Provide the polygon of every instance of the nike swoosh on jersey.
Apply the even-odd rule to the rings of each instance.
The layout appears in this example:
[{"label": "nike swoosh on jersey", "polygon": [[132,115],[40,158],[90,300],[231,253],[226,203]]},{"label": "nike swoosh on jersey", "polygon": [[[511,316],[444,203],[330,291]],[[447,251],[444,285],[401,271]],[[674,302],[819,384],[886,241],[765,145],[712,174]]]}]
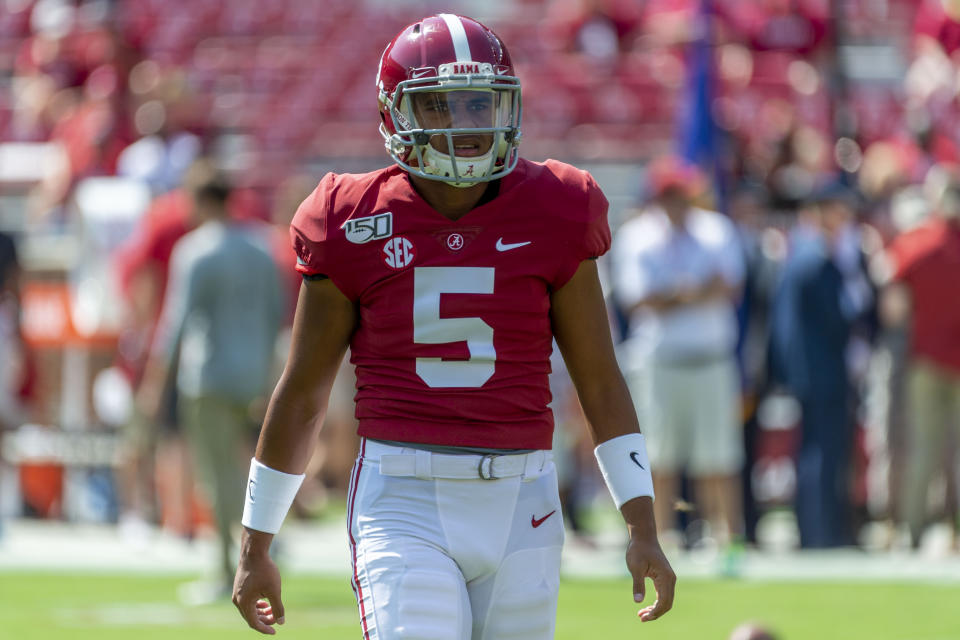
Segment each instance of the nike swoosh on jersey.
[{"label": "nike swoosh on jersey", "polygon": [[541,518],[537,520],[533,514],[531,517],[531,524],[533,528],[537,528],[541,525],[557,511],[555,510],[549,513]]},{"label": "nike swoosh on jersey", "polygon": [[510,250],[532,244],[532,241],[528,241],[516,243],[503,243],[502,237],[498,239],[496,245],[496,249],[501,252]]}]

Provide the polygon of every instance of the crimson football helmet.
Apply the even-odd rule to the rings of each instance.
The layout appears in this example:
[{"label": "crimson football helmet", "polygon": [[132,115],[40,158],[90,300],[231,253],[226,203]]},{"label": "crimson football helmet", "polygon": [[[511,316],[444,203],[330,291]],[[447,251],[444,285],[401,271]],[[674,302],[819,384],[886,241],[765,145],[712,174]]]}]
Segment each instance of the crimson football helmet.
[{"label": "crimson football helmet", "polygon": [[451,14],[437,14],[407,26],[386,48],[381,57],[377,79],[381,120],[380,131],[389,154],[400,167],[414,175],[463,187],[500,178],[511,172],[519,160],[521,105],[520,82],[516,77],[505,45],[491,30],[473,19]]}]

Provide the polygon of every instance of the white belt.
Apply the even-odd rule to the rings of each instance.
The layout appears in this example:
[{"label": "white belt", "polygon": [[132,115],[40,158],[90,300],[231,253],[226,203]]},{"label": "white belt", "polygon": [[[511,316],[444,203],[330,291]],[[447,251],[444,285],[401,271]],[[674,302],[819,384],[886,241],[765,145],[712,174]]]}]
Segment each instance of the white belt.
[{"label": "white belt", "polygon": [[414,448],[402,447],[366,440],[363,446],[363,457],[365,461],[378,462],[381,475],[403,477],[415,477],[423,479],[479,479],[490,480],[520,476],[533,477],[541,475],[552,459],[552,451],[539,450],[523,454],[443,454]]}]

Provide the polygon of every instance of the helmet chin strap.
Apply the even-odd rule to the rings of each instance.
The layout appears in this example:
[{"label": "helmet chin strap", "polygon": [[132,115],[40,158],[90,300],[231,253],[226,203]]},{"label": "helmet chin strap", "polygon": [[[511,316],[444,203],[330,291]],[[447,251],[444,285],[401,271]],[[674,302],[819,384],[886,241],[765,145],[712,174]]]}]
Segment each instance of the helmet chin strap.
[{"label": "helmet chin strap", "polygon": [[465,158],[457,157],[450,154],[439,152],[430,144],[424,145],[422,153],[426,166],[420,168],[424,173],[440,177],[448,177],[452,180],[446,182],[452,186],[462,188],[476,186],[479,182],[453,182],[454,176],[453,163],[456,162],[456,175],[463,177],[484,177],[490,172],[492,157],[497,147],[496,143],[492,143],[489,150],[480,156]]}]

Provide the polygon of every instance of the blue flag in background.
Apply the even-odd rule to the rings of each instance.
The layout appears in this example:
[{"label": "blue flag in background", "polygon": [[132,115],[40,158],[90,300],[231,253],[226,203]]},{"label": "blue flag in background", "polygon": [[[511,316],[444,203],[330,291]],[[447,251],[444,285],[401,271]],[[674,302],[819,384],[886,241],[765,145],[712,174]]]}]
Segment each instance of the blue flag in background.
[{"label": "blue flag in background", "polygon": [[712,185],[716,194],[718,209],[726,211],[726,195],[721,173],[721,167],[717,159],[721,145],[719,134],[712,113],[712,103],[715,95],[714,82],[713,48],[711,40],[712,0],[700,0],[696,24],[696,38],[689,46],[687,66],[688,79],[679,121],[676,130],[677,153],[685,161],[701,168],[705,175],[711,176]]}]

